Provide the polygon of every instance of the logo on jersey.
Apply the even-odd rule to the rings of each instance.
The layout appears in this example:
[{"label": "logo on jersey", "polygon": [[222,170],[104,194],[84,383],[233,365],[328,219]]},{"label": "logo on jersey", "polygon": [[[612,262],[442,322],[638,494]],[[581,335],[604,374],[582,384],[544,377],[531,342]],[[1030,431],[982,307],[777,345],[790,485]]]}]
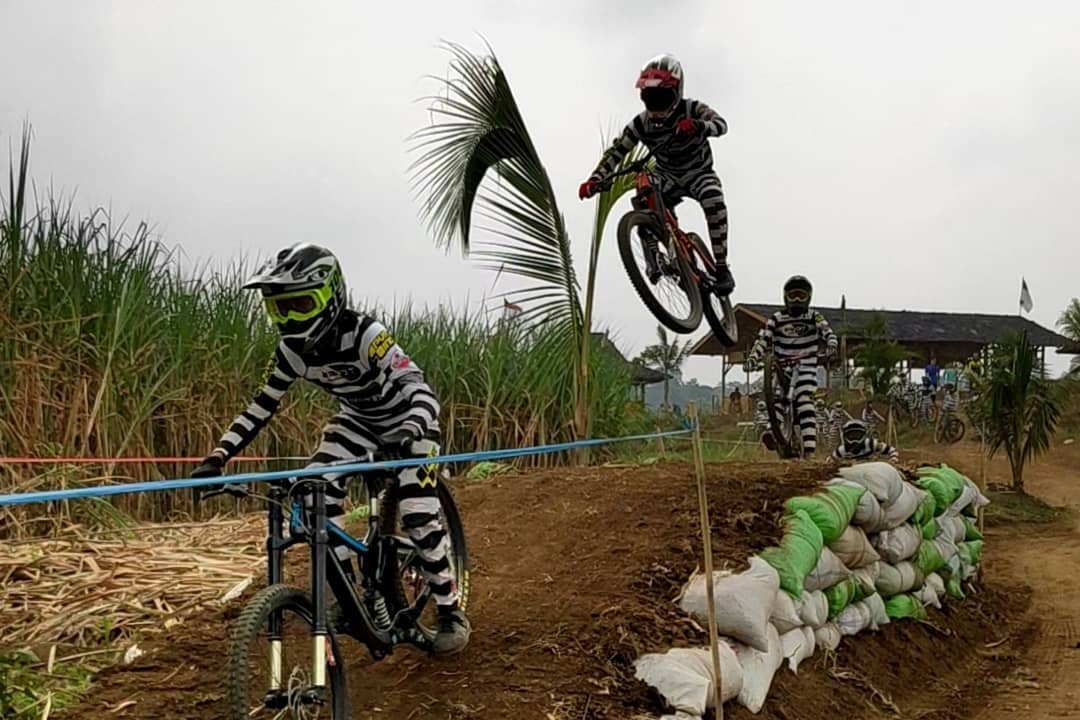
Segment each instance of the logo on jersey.
[{"label": "logo on jersey", "polygon": [[406,355],[399,351],[395,351],[390,360],[391,367],[395,370],[402,370],[408,368],[411,361]]},{"label": "logo on jersey", "polygon": [[377,362],[381,361],[395,344],[394,339],[387,330],[381,330],[372,341],[369,347],[368,353],[369,359],[373,362]]},{"label": "logo on jersey", "polygon": [[781,335],[791,338],[804,337],[815,332],[815,326],[806,323],[798,322],[796,323],[788,323],[783,325],[778,329]]},{"label": "logo on jersey", "polygon": [[336,365],[329,365],[319,369],[323,380],[332,381],[343,380],[348,382],[352,382],[360,379],[362,372],[360,368],[352,364],[340,364]]}]

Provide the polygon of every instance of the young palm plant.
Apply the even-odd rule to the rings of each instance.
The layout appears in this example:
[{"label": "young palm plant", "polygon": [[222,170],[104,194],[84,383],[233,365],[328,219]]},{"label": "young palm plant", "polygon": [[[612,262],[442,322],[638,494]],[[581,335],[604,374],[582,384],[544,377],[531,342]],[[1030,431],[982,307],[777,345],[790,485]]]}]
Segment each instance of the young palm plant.
[{"label": "young palm plant", "polygon": [[[1058,329],[1068,338],[1074,342],[1080,345],[1080,299],[1074,297],[1069,304],[1059,317],[1057,324]],[[1080,356],[1074,356],[1070,365],[1070,375],[1080,377]]]},{"label": "young palm plant", "polygon": [[1024,493],[1024,469],[1031,460],[1048,450],[1062,410],[1060,396],[1053,384],[1040,376],[1036,349],[1031,343],[1026,333],[1008,334],[995,349],[985,374],[977,379],[977,408],[978,424],[984,429],[991,456],[1004,448],[1010,464],[1013,489]]},{"label": "young palm plant", "polygon": [[657,331],[659,343],[646,347],[639,356],[638,361],[647,367],[653,368],[664,373],[663,389],[664,395],[663,404],[666,409],[670,407],[669,399],[670,379],[679,373],[683,364],[689,356],[692,348],[692,341],[681,344],[677,338],[669,338],[664,326],[657,325]]},{"label": "young palm plant", "polygon": [[[542,326],[552,333],[549,360],[543,371],[554,376],[564,373],[571,358],[574,429],[578,438],[591,434],[591,408],[589,348],[596,266],[604,225],[617,199],[632,187],[632,178],[623,178],[598,198],[584,306],[581,301],[579,281],[573,263],[570,239],[550,180],[524,122],[506,76],[493,52],[479,56],[456,44],[445,45],[451,56],[449,78],[440,80],[444,93],[431,99],[432,124],[414,134],[413,184],[436,244],[449,250],[454,246],[494,271],[517,277],[526,286],[514,294],[523,309],[518,321],[533,327]],[[485,222],[482,238],[473,237],[473,211]],[[640,157],[636,155],[624,161],[628,164]]]}]

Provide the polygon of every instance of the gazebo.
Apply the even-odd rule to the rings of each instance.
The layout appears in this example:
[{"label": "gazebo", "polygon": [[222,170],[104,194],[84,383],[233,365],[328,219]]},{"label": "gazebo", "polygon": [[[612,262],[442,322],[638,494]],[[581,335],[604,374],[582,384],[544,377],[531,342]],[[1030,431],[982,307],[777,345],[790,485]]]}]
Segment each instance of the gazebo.
[{"label": "gazebo", "polygon": [[[906,366],[908,370],[924,367],[932,356],[941,364],[963,361],[997,342],[1010,330],[1026,331],[1032,343],[1039,348],[1044,365],[1046,348],[1054,348],[1058,354],[1080,354],[1080,345],[1057,333],[1019,315],[1006,315],[816,307],[825,317],[836,332],[844,337],[848,358],[865,340],[863,332],[873,316],[880,315],[886,321],[889,337],[913,354]],[[710,332],[695,344],[690,354],[722,357],[724,361],[722,372],[722,393],[726,388],[726,375],[734,364],[743,363],[751,347],[770,316],[782,307],[768,304],[739,304],[734,309],[738,326],[739,341],[733,348],[725,348]]]}]

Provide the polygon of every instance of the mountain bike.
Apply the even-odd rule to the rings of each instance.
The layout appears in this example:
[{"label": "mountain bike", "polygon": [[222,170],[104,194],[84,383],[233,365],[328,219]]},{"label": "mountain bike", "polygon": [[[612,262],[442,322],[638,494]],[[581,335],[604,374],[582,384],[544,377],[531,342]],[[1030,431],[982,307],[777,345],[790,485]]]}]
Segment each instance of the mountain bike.
[{"label": "mountain bike", "polygon": [[714,289],[701,287],[703,276],[715,277],[716,266],[711,254],[701,237],[695,233],[683,231],[659,189],[661,185],[654,166],[650,166],[651,152],[625,168],[600,179],[599,188],[609,189],[616,177],[636,173],[636,192],[631,202],[633,209],[620,219],[617,234],[620,255],[632,285],[645,305],[661,324],[678,333],[691,333],[699,327],[703,313],[715,337],[726,347],[736,345],[738,338],[737,326],[729,295],[720,296]]},{"label": "mountain bike", "polygon": [[[272,718],[345,720],[350,717],[344,657],[339,640],[345,634],[364,643],[375,661],[387,657],[401,643],[429,652],[436,631],[435,610],[415,545],[399,528],[396,473],[387,470],[358,473],[367,494],[367,529],[363,540],[354,537],[326,518],[326,482],[322,477],[273,482],[266,500],[268,520],[267,557],[268,585],[251,597],[233,624],[226,670],[226,719]],[[438,481],[437,490],[442,509],[441,518],[448,537],[451,568],[463,610],[469,594],[469,566],[462,521],[446,483]],[[309,590],[291,586],[284,583],[284,553],[299,544],[310,548]],[[355,551],[359,566],[355,586],[333,550],[340,543]],[[371,453],[369,461],[399,459],[399,454]],[[237,487],[204,494],[204,498],[227,492],[237,494]],[[328,603],[327,584],[335,602]]]},{"label": "mountain bike", "polygon": [[954,390],[950,393],[947,389],[942,405],[941,411],[935,425],[935,442],[953,444],[960,441],[964,437],[966,430],[966,425],[957,413],[958,407],[958,399]]},{"label": "mountain bike", "polygon": [[827,356],[816,351],[812,353],[803,353],[789,357],[778,358],[770,351],[766,352],[762,362],[763,378],[763,391],[771,431],[762,438],[771,438],[771,446],[769,440],[765,440],[766,447],[776,452],[781,459],[801,458],[803,454],[801,431],[796,414],[794,371],[801,362],[815,355],[820,359],[828,360]]}]

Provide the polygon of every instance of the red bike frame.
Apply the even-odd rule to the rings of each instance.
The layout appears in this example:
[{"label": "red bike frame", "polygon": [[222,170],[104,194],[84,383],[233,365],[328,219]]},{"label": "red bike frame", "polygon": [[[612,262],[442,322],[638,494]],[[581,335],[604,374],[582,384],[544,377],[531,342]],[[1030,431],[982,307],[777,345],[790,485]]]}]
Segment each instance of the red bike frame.
[{"label": "red bike frame", "polygon": [[677,219],[674,215],[663,203],[653,183],[649,171],[640,171],[637,176],[636,182],[637,196],[641,205],[659,215],[667,228],[674,234],[678,245],[694,272],[693,280],[696,285],[700,285],[701,276],[698,271],[698,265],[691,259],[696,255],[702,262],[705,269],[712,274],[715,270],[715,264],[712,258],[692,241],[684,231],[679,227]]}]

